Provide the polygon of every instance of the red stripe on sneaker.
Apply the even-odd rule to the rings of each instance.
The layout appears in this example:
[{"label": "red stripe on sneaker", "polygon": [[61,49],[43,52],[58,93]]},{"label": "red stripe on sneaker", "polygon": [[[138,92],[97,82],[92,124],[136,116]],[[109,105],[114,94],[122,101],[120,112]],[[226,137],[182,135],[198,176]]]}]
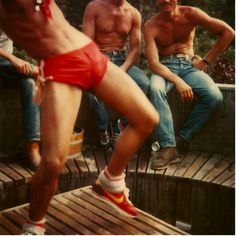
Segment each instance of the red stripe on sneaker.
[{"label": "red stripe on sneaker", "polygon": [[27,219],[26,224],[29,224],[43,228],[45,228],[45,224],[43,223],[34,223],[28,220]]}]

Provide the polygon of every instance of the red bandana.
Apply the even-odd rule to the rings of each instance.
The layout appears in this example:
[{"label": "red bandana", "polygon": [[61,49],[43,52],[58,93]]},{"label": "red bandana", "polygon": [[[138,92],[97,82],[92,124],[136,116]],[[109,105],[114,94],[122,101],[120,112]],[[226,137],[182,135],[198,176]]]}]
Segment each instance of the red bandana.
[{"label": "red bandana", "polygon": [[52,18],[52,16],[51,11],[49,6],[51,2],[51,0],[44,0],[42,6],[42,10],[46,17],[48,18]]}]

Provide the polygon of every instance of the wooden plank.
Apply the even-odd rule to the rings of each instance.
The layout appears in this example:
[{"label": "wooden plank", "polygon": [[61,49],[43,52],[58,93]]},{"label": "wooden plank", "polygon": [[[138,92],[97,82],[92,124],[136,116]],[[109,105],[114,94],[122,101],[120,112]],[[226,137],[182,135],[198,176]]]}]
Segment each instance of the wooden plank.
[{"label": "wooden plank", "polygon": [[195,160],[184,174],[183,177],[186,178],[190,178],[190,179],[194,177],[201,168],[208,160],[210,158],[210,154],[208,153],[203,153],[199,154]]},{"label": "wooden plank", "polygon": [[214,154],[203,166],[193,178],[194,179],[198,180],[202,180],[216,165],[217,164],[223,159],[223,155],[219,154]]},{"label": "wooden plank", "polygon": [[4,182],[0,180],[0,190],[3,190],[4,188]]},{"label": "wooden plank", "polygon": [[212,181],[212,183],[220,184],[224,182],[226,180],[231,176],[234,174],[235,164],[234,162],[233,165],[231,165]]},{"label": "wooden plank", "polygon": [[141,211],[139,212],[140,216],[140,219],[144,222],[145,222],[151,226],[155,228],[157,228],[164,232],[162,233],[164,234],[169,234],[173,235],[177,234],[182,235],[186,235],[187,233],[169,224],[164,221],[157,218],[143,211]]},{"label": "wooden plank", "polygon": [[4,184],[6,187],[13,187],[14,184],[12,179],[8,177],[8,176],[1,172],[1,169],[0,172],[0,179]]},{"label": "wooden plank", "polygon": [[138,159],[139,159],[139,155],[137,152],[131,159],[128,163],[127,166],[128,170],[127,168],[128,171],[126,172],[131,173],[136,173],[137,169]]},{"label": "wooden plank", "polygon": [[13,179],[16,185],[24,183],[24,179],[16,172],[4,164],[2,163],[0,163],[0,168],[3,173]]},{"label": "wooden plank", "polygon": [[[90,211],[95,214],[107,221],[108,221],[110,225],[111,224],[115,225],[113,227],[116,232],[122,231],[123,233],[121,234],[127,234],[127,232],[130,234],[143,234],[144,232],[135,228],[135,227],[129,225],[125,225],[120,219],[117,219],[117,217],[113,215],[105,214],[104,210],[99,207],[101,203],[100,201],[96,201],[97,204],[95,205],[89,201],[85,201],[83,197],[81,197],[81,194],[84,194],[79,191],[74,191],[76,192],[71,193],[78,198],[75,199],[75,198],[72,200],[81,206],[83,206]],[[70,196],[66,195],[64,196],[67,198]],[[87,200],[87,195],[85,197]],[[70,200],[72,199],[70,198],[69,198]]]},{"label": "wooden plank", "polygon": [[225,170],[234,162],[233,158],[230,156],[225,157],[222,161],[221,161],[215,165],[213,169],[203,178],[203,181],[207,182],[211,182]]},{"label": "wooden plank", "polygon": [[94,157],[92,152],[86,152],[88,153],[84,154],[84,157],[89,170],[90,175],[93,174],[97,174],[99,173],[98,170]]},{"label": "wooden plank", "polygon": [[[68,207],[68,206],[71,202],[68,200],[67,200],[61,196],[57,196],[59,197],[53,198],[56,200],[52,202],[52,205],[59,210],[64,212],[65,214],[87,227],[91,230],[95,232],[96,234],[100,234],[105,235],[110,234],[112,233],[108,231],[101,226],[103,225],[98,226],[95,222],[93,222],[92,218],[90,218],[85,214],[81,213],[78,209],[76,212],[77,205],[72,203],[73,207]],[[88,212],[89,211],[85,212],[88,213]]]},{"label": "wooden plank", "polygon": [[125,222],[143,231],[147,234],[160,234],[160,232],[153,229],[147,225],[142,222],[137,220],[139,218],[130,218],[119,215],[114,209],[107,204],[103,203],[102,201],[98,201],[94,202],[94,198],[92,194],[91,193],[91,189],[89,188],[84,188],[80,190],[82,191],[82,192],[87,194],[86,196],[81,194],[80,197],[81,198],[85,201],[87,201],[91,203],[92,204],[96,204],[97,207],[100,207],[107,213],[117,217],[118,218],[122,220],[125,220]]},{"label": "wooden plank", "polygon": [[72,177],[79,177],[79,169],[77,167],[76,162],[75,164],[74,159],[68,159],[66,164],[69,170]]},{"label": "wooden plank", "polygon": [[10,232],[6,230],[7,229],[2,227],[4,226],[0,226],[0,235],[6,235],[10,234]]},{"label": "wooden plank", "polygon": [[17,173],[24,178],[25,183],[30,183],[32,179],[32,174],[31,174],[25,169],[23,167],[16,163],[11,163],[13,164],[9,164],[7,165],[11,168]]},{"label": "wooden plank", "polygon": [[150,155],[151,155],[150,152],[144,151],[146,152],[141,152],[140,150],[140,154],[138,160],[138,167],[137,172],[140,173],[145,173],[147,169],[149,161]]},{"label": "wooden plank", "polygon": [[59,220],[77,232],[77,233],[82,234],[94,234],[94,232],[88,229],[74,220],[58,210],[55,208],[51,206],[54,204],[50,205],[47,211],[47,213],[51,215],[53,217]]},{"label": "wooden plank", "polygon": [[15,235],[19,235],[21,232],[21,227],[17,226],[11,221],[6,217],[4,215],[0,215],[0,225],[7,229],[9,229],[7,230],[11,233],[9,234]]},{"label": "wooden plank", "polygon": [[75,157],[75,161],[77,165],[80,172],[80,176],[83,177],[85,177],[89,175],[89,172],[88,167],[86,163],[83,155],[80,156],[76,158]]},{"label": "wooden plank", "polygon": [[159,174],[160,175],[164,175],[166,170],[167,169],[162,169],[160,170],[155,170],[154,173],[155,175]]},{"label": "wooden plank", "polygon": [[175,173],[179,166],[181,162],[181,161],[178,163],[169,165],[165,172],[165,175],[168,176],[174,176]]},{"label": "wooden plank", "polygon": [[186,173],[188,169],[197,157],[198,156],[198,152],[190,152],[192,153],[187,153],[182,160],[179,166],[178,167],[178,168],[174,174],[174,176],[179,177],[183,177],[185,173]]},{"label": "wooden plank", "polygon": [[123,230],[115,221],[113,224],[113,219],[109,219],[109,222],[106,218],[106,217],[103,212],[92,205],[83,201],[77,197],[71,194],[67,194],[62,197],[70,201],[66,204],[70,207],[74,207],[72,208],[78,211],[86,217],[93,221],[100,226],[105,228],[105,229],[109,231],[113,234],[117,233],[121,235],[125,234],[128,231]]},{"label": "wooden plank", "polygon": [[97,168],[98,166],[98,171],[99,173],[106,167],[107,163],[108,159],[107,161],[108,157],[107,157],[108,155],[107,150],[104,148],[100,148],[102,149],[96,148],[98,149],[93,149],[94,155],[96,160]]},{"label": "wooden plank", "polygon": [[151,164],[154,159],[156,158],[157,154],[157,152],[151,152],[151,155],[149,161],[147,165],[146,173],[153,174],[154,174],[154,170],[151,168]]},{"label": "wooden plank", "polygon": [[235,184],[235,175],[233,175],[227,179],[223,182],[221,183],[222,185],[230,187]]}]

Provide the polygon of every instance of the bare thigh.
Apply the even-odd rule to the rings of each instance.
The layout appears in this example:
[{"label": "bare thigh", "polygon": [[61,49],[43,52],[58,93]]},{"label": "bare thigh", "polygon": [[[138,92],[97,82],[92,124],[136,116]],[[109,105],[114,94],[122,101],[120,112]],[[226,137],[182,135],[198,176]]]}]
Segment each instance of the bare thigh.
[{"label": "bare thigh", "polygon": [[157,114],[154,108],[145,95],[132,79],[127,74],[114,64],[109,62],[108,67],[103,79],[99,84],[94,90],[94,93],[99,97],[109,106],[125,116],[129,121],[130,124],[139,123],[139,121],[145,119],[145,117],[152,115],[157,116]]},{"label": "bare thigh", "polygon": [[71,135],[73,131],[75,121],[77,116],[81,101],[82,94],[82,90],[78,87],[72,86],[66,84],[48,81],[45,85],[41,107],[41,121],[42,145],[43,149],[42,151],[43,161],[48,161],[48,157],[52,161],[60,157],[59,161],[65,161],[61,159],[67,154],[69,146]]}]

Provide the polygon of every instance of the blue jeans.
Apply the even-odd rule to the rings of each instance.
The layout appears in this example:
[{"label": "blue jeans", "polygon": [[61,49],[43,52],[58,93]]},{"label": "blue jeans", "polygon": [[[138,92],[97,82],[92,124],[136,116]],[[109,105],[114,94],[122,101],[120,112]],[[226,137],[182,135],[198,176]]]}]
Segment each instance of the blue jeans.
[{"label": "blue jeans", "polygon": [[[89,104],[93,106],[91,108],[94,112],[94,116],[97,117],[97,126],[100,130],[104,130],[105,125],[107,130],[109,123],[109,116],[106,111],[105,104],[98,100],[94,95],[90,96],[89,94],[89,100],[95,99],[93,100],[95,101],[90,101]],[[127,72],[127,73],[136,83],[146,95],[149,91],[150,87],[150,80],[142,70],[135,66],[132,66]],[[110,61],[120,67],[124,62],[127,56],[125,50],[120,52],[116,51],[104,53],[110,58]],[[127,125],[128,121],[123,117],[121,119],[123,125]],[[117,128],[115,126],[115,133]]]},{"label": "blue jeans", "polygon": [[[180,77],[191,87],[193,91],[195,96],[198,95],[199,101],[194,108],[183,127],[180,129],[179,134],[184,140],[189,141],[199,130],[206,122],[212,113],[215,109],[222,101],[223,97],[219,89],[212,79],[204,72],[192,67],[191,60],[183,58],[178,58],[174,56],[168,56],[170,57],[161,58],[161,63],[168,67],[171,71]],[[155,74],[153,74],[151,78],[150,96],[150,100],[154,106],[154,107],[158,109],[160,117],[160,124],[156,127],[155,131],[155,135],[161,147],[165,147],[176,146],[175,135],[172,115],[167,99],[167,94],[174,86],[174,84]]]},{"label": "blue jeans", "polygon": [[34,96],[35,91],[34,87],[35,83],[33,79],[32,78],[28,78],[25,76],[17,72],[16,70],[9,61],[4,59],[5,58],[0,58],[0,82],[8,86],[13,86],[14,88],[16,83],[19,83],[20,87],[21,95],[22,115],[23,127],[23,137],[25,141],[36,141],[40,140],[40,115],[39,106],[32,103],[32,100]]}]

